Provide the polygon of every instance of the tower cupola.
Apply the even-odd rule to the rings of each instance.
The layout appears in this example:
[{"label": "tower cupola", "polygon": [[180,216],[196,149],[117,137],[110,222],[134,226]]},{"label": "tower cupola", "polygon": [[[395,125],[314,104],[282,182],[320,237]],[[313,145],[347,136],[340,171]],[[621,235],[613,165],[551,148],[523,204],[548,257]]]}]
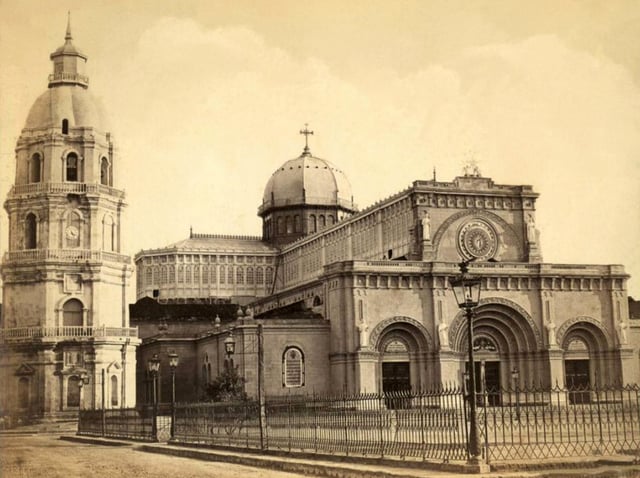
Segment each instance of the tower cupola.
[{"label": "tower cupola", "polygon": [[54,63],[54,72],[49,77],[49,88],[62,84],[72,84],[81,86],[85,88],[88,86],[88,78],[85,74],[85,67],[88,57],[79,51],[72,42],[72,38],[70,20],[70,15],[69,13],[65,39],[65,43],[49,56]]}]

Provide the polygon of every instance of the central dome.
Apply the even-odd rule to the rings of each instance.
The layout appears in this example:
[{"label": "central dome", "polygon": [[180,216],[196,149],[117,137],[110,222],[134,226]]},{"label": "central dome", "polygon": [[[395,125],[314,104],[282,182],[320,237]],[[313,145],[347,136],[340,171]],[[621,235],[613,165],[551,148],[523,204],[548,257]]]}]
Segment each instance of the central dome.
[{"label": "central dome", "polygon": [[328,206],[340,206],[350,209],[355,209],[350,183],[344,173],[329,161],[315,157],[308,153],[303,153],[300,157],[287,161],[273,173],[265,188],[263,198],[262,211],[274,207],[307,205]]}]

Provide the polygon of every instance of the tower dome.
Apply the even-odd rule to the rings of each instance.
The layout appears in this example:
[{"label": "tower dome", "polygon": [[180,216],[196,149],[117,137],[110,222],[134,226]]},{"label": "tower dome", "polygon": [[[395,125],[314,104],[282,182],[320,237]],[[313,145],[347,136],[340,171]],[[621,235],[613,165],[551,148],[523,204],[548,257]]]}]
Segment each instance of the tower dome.
[{"label": "tower dome", "polygon": [[89,79],[85,74],[85,68],[87,57],[74,46],[69,20],[65,37],[65,43],[50,55],[53,65],[53,73],[49,75],[48,89],[36,100],[31,108],[25,123],[25,129],[45,129],[62,125],[64,119],[68,127],[91,127],[104,133],[109,130],[102,105],[88,90]]},{"label": "tower dome", "polygon": [[[353,201],[351,186],[344,172],[327,160],[312,156],[307,141],[301,156],[287,161],[273,173],[264,190],[263,200],[258,212],[263,219],[263,236],[265,240],[281,245],[333,224],[357,209]],[[300,132],[307,137],[314,132],[306,129]]]}]

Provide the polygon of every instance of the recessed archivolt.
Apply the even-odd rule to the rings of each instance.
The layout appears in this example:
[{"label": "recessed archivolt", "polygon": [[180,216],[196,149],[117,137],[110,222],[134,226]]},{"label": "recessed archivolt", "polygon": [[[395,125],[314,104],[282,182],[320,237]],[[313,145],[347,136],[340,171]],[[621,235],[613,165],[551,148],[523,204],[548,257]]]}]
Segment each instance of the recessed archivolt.
[{"label": "recessed archivolt", "polygon": [[[432,241],[435,249],[438,250],[440,241],[452,224],[466,216],[484,218],[494,223],[498,224],[509,234],[514,238],[518,237],[512,226],[499,216],[489,211],[478,209],[473,209],[469,210],[461,211],[451,216],[444,221],[437,230],[433,237]],[[520,241],[515,240],[514,244],[517,248],[519,256],[523,256],[523,251]]]},{"label": "recessed archivolt", "polygon": [[433,349],[433,340],[429,332],[423,324],[413,318],[404,316],[396,316],[384,320],[377,324],[371,333],[369,342],[374,348],[378,349],[380,344],[379,343],[380,338],[383,333],[389,327],[398,324],[408,324],[414,327],[421,336],[415,337],[417,341],[425,343],[428,349]]},{"label": "recessed archivolt", "polygon": [[[543,349],[543,343],[540,331],[530,314],[518,304],[510,300],[498,297],[488,297],[480,300],[479,304],[474,310],[474,334],[482,333],[494,337],[502,353],[521,351],[534,351]],[[456,316],[449,327],[449,342],[454,350],[461,351],[465,350],[467,333],[466,328],[466,315],[461,309]]]},{"label": "recessed archivolt", "polygon": [[[566,343],[566,339],[570,337],[575,330],[579,328],[584,330],[587,334],[581,334],[583,338],[587,338],[590,345],[601,350],[611,348],[613,343],[611,335],[604,327],[601,321],[589,316],[578,316],[567,320],[558,328],[557,335],[558,342],[564,350],[568,346],[568,342]],[[598,331],[601,334],[598,338]]]}]

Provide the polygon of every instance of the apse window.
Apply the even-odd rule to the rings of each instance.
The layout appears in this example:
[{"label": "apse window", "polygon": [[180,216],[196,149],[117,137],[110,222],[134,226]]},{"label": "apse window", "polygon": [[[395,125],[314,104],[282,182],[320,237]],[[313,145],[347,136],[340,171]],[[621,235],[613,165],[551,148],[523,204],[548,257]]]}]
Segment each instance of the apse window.
[{"label": "apse window", "polygon": [[304,386],[304,356],[301,350],[295,347],[288,347],[283,354],[283,387],[291,388]]}]

